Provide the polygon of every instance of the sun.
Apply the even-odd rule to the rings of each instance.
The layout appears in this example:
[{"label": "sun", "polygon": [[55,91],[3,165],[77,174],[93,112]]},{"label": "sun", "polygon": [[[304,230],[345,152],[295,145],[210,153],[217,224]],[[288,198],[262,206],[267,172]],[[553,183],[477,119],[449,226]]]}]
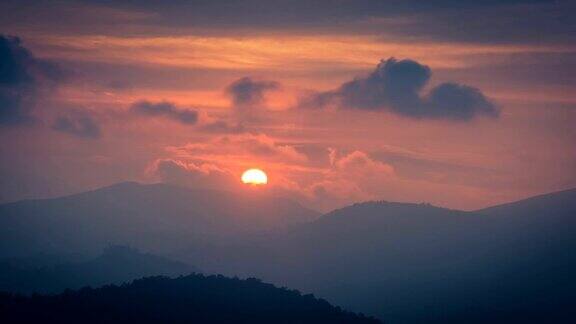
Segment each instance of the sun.
[{"label": "sun", "polygon": [[254,169],[249,169],[244,172],[241,177],[242,182],[246,184],[255,185],[263,185],[267,184],[268,180],[268,178],[265,172],[259,169],[258,169],[252,168]]}]

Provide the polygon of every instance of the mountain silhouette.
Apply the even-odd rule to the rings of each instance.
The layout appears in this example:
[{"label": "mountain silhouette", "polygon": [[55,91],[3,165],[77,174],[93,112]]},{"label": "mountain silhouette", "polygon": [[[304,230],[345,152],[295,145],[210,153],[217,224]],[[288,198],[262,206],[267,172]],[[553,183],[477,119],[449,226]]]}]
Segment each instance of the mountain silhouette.
[{"label": "mountain silhouette", "polygon": [[50,323],[344,323],[379,323],[378,320],[345,311],[311,295],[303,295],[296,291],[283,288],[278,288],[255,279],[231,279],[220,276],[191,275],[174,279],[162,277],[149,277],[119,286],[107,286],[96,289],[86,288],[76,291],[67,291],[59,295],[26,297],[3,293],[0,294],[0,321],[4,323],[29,323],[33,322]]},{"label": "mountain silhouette", "polygon": [[147,253],[143,253],[127,246],[108,246],[100,256],[87,260],[40,266],[21,258],[0,260],[0,291],[6,291],[22,293],[57,293],[67,289],[75,289],[87,286],[97,287],[105,284],[122,283],[147,276],[157,275],[176,276],[200,271],[198,269],[187,264]]},{"label": "mountain silhouette", "polygon": [[220,273],[231,276],[256,277],[277,284],[317,294],[347,308],[373,315],[392,323],[543,323],[568,323],[575,316],[576,284],[573,278],[576,268],[576,189],[552,193],[475,211],[459,211],[422,204],[399,203],[382,201],[359,203],[320,216],[288,200],[262,195],[249,196],[213,191],[198,191],[165,185],[145,185],[125,183],[94,191],[62,198],[14,203],[0,206],[0,255],[94,251],[109,243],[124,244],[196,266],[206,273]]},{"label": "mountain silhouette", "polygon": [[576,190],[572,189],[471,212],[446,209],[424,204],[377,202],[360,203],[331,212],[308,224],[303,225],[260,245],[272,247],[262,259],[257,257],[242,270],[236,262],[232,271],[252,273],[267,280],[314,292],[344,306],[378,316],[391,323],[473,323],[509,323],[513,322],[534,323],[550,322],[557,323],[570,322],[576,305],[576,282],[573,278],[576,267]]},{"label": "mountain silhouette", "polygon": [[30,200],[0,205],[0,257],[24,256],[39,253],[63,254],[76,253],[96,253],[108,244],[128,245],[152,252],[164,252],[173,250],[192,240],[214,239],[219,238],[229,239],[236,235],[287,226],[314,219],[319,214],[290,200],[255,192],[243,194],[208,190],[195,190],[164,184],[145,185],[131,182],[127,182],[84,193],[54,199]]}]

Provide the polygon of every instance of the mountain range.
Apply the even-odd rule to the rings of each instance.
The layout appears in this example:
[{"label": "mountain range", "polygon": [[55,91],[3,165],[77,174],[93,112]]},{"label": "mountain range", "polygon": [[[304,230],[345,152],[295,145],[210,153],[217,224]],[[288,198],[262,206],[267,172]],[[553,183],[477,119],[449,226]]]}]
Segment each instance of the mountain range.
[{"label": "mountain range", "polygon": [[319,216],[317,212],[305,208],[293,201],[253,191],[243,195],[223,191],[205,190],[193,190],[182,187],[163,184],[144,185],[132,182],[126,182],[92,191],[54,199],[29,200],[0,205],[0,257],[24,256],[37,253],[64,254],[77,253],[96,254],[109,244],[118,244],[136,247],[149,252],[168,252],[189,245],[190,241],[214,240],[278,228],[309,221]]},{"label": "mountain range", "polygon": [[[201,272],[196,268],[187,264],[147,253],[143,253],[129,247],[121,246],[108,246],[99,256],[87,259],[71,256],[65,261],[55,256],[59,261],[48,262],[48,260],[55,257],[44,255],[26,258],[9,258],[0,260],[0,291],[6,291],[25,294],[37,293],[59,293],[67,289],[77,289],[88,286],[97,287],[108,284],[121,284],[144,277],[161,275],[171,277]],[[43,259],[43,263],[37,259]]]},{"label": "mountain range", "polygon": [[390,323],[543,323],[568,323],[575,314],[576,286],[572,274],[576,272],[576,189],[553,193],[475,211],[459,211],[422,204],[383,202],[365,202],[338,209],[321,216],[289,200],[266,195],[246,196],[214,191],[197,191],[162,184],[150,185],[125,183],[90,192],[56,199],[25,201],[0,206],[0,256],[23,255],[48,251],[52,253],[93,252],[108,244],[125,244],[196,266],[205,272],[244,277],[257,277],[276,284],[314,293],[346,308],[376,316]]},{"label": "mountain range", "polygon": [[[275,263],[276,269],[259,274],[264,278],[314,292],[329,297],[338,304],[381,317],[392,323],[427,322],[452,323],[493,322],[569,322],[567,313],[574,315],[576,295],[576,282],[573,277],[576,268],[576,190],[568,190],[471,212],[456,211],[423,204],[411,204],[380,202],[361,203],[334,211],[307,225],[294,230],[266,245],[279,248],[271,254],[282,255],[282,261]],[[287,267],[291,270],[285,273],[280,270]]]}]

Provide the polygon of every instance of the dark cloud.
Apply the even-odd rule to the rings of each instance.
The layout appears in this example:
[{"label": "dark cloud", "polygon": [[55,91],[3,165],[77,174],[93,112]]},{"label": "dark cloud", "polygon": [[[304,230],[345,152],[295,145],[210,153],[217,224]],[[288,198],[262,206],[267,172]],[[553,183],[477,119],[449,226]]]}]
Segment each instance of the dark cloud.
[{"label": "dark cloud", "polygon": [[51,88],[64,78],[64,73],[58,66],[51,62],[34,57],[32,53],[23,46],[19,38],[2,35],[0,33],[0,125],[11,125],[24,123],[32,120],[31,112],[38,98],[47,90]]},{"label": "dark cloud", "polygon": [[398,60],[391,58],[387,60],[382,60],[375,70],[366,77],[360,77],[343,84],[336,90],[312,94],[301,101],[300,106],[304,108],[320,108],[333,107],[341,109],[355,109],[379,111],[386,110],[405,116],[413,118],[429,118],[467,121],[479,116],[498,117],[498,108],[486,98],[478,89],[464,85],[453,83],[444,83],[435,87],[425,96],[421,96],[421,91],[428,82],[431,76],[431,68],[411,60]]},{"label": "dark cloud", "polygon": [[498,117],[499,111],[494,104],[485,97],[480,90],[469,86],[452,83],[443,83],[431,90],[424,103],[423,113],[423,117],[428,117],[447,118],[457,120],[470,120],[477,116],[481,115],[491,117]]},{"label": "dark cloud", "polygon": [[150,116],[154,117],[155,116],[168,118],[184,124],[193,125],[197,123],[199,118],[197,110],[179,108],[172,103],[165,101],[155,103],[144,100],[132,103],[131,110],[132,112],[140,115]]},{"label": "dark cloud", "polygon": [[[576,41],[576,22],[573,18],[576,13],[576,2],[569,0],[537,0],[535,1],[517,1],[513,2],[503,1],[481,6],[467,5],[445,8],[444,10],[429,12],[423,12],[404,25],[391,26],[391,32],[399,36],[414,36],[434,40],[447,40],[459,42],[470,42],[490,44],[499,43],[562,44],[568,45]],[[481,3],[484,1],[475,1]]]},{"label": "dark cloud", "polygon": [[[338,34],[355,33],[402,36],[411,41],[417,38],[471,42],[496,43],[557,43],[570,44],[576,40],[576,20],[572,18],[576,12],[576,4],[571,0],[435,0],[425,1],[417,0],[393,1],[371,0],[239,0],[217,1],[208,0],[138,1],[84,0],[88,5],[83,11],[63,14],[62,6],[30,0],[6,0],[2,2],[15,2],[21,10],[17,12],[6,10],[3,17],[0,6],[0,20],[26,21],[31,11],[41,9],[47,23],[59,31],[70,32],[69,25],[77,25],[80,30],[91,33],[95,30],[101,33],[124,33],[128,30],[133,33],[181,33],[184,28],[194,28],[194,32],[216,32],[223,30],[241,33],[254,29],[295,30],[301,33],[333,32]],[[111,8],[125,12],[124,16],[112,15],[100,15],[97,20],[92,13],[101,8]],[[135,26],[133,19],[137,19],[139,28]]]},{"label": "dark cloud", "polygon": [[201,127],[201,130],[208,133],[229,134],[235,134],[242,133],[246,131],[245,127],[240,123],[232,124],[226,121],[222,120],[218,120],[206,124]]},{"label": "dark cloud", "polygon": [[264,96],[267,91],[278,89],[279,83],[274,81],[258,80],[254,80],[249,77],[244,77],[234,82],[227,87],[226,92],[231,98],[235,107],[239,108],[251,106],[251,107],[261,105],[264,103]]},{"label": "dark cloud", "polygon": [[81,111],[73,111],[66,115],[60,116],[56,119],[52,127],[55,130],[59,131],[82,138],[91,139],[95,139],[101,137],[101,129],[99,123],[89,113]]}]

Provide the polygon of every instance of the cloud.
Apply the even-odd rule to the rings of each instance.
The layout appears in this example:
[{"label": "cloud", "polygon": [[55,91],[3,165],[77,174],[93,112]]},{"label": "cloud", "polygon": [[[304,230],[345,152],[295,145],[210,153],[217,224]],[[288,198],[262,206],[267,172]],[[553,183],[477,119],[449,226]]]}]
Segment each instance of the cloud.
[{"label": "cloud", "polygon": [[22,42],[19,38],[7,36],[0,34],[0,125],[14,125],[29,122],[33,120],[32,111],[38,99],[47,91],[64,79],[64,72],[55,64],[49,61],[36,58],[29,50],[22,46]]},{"label": "cloud", "polygon": [[55,130],[82,138],[91,139],[95,139],[101,137],[101,129],[98,123],[89,113],[82,111],[76,111],[71,112],[66,115],[59,116],[55,121],[52,127]]},{"label": "cloud", "polygon": [[269,136],[262,134],[253,134],[248,133],[244,134],[219,136],[205,143],[193,143],[172,149],[190,158],[221,159],[225,162],[232,159],[258,159],[272,162],[293,163],[303,163],[307,161],[307,156],[297,151],[293,146],[279,143]]},{"label": "cloud", "polygon": [[174,104],[167,101],[163,101],[155,103],[145,100],[141,100],[132,104],[130,109],[133,113],[145,116],[156,117],[163,117],[183,123],[181,124],[193,125],[197,123],[199,116],[197,110],[179,108]]},{"label": "cloud", "polygon": [[152,163],[147,172],[156,177],[163,182],[185,186],[193,188],[212,189],[231,189],[237,186],[238,181],[230,172],[212,164],[206,163],[189,163],[173,159],[158,159]]},{"label": "cloud", "polygon": [[335,170],[346,173],[347,176],[353,175],[368,174],[390,175],[394,174],[394,170],[392,166],[379,161],[376,161],[371,158],[365,153],[361,151],[355,151],[339,159],[334,161]]},{"label": "cloud", "polygon": [[240,123],[232,124],[226,121],[222,120],[218,120],[206,123],[200,127],[201,130],[208,133],[227,134],[237,134],[242,133],[246,131],[244,126]]},{"label": "cloud", "polygon": [[443,83],[431,90],[424,102],[424,117],[441,118],[445,118],[457,120],[470,120],[477,116],[481,115],[489,117],[499,117],[499,109],[488,99],[484,95],[479,89],[464,85],[453,83]]},{"label": "cloud", "polygon": [[265,94],[269,91],[279,89],[279,83],[274,81],[260,80],[255,80],[249,77],[244,77],[232,83],[226,88],[226,92],[232,100],[232,103],[237,112],[241,114],[247,114],[262,109],[265,102]]},{"label": "cloud", "polygon": [[[244,186],[240,181],[240,176],[246,169],[255,167],[263,169],[267,174],[270,180],[265,190],[270,193],[299,197],[303,196],[303,191],[299,190],[300,175],[310,172],[318,172],[308,167],[309,160],[306,155],[301,153],[292,145],[281,143],[274,139],[263,134],[242,133],[244,134],[225,135],[209,138],[202,142],[191,143],[181,146],[166,147],[170,163],[161,163],[150,169],[155,170],[152,174],[163,172],[162,180],[166,181],[170,178],[170,182],[188,186],[196,186],[201,182],[213,188],[232,190],[240,189]],[[210,185],[218,182],[218,186]]]},{"label": "cloud", "polygon": [[394,168],[390,165],[384,162],[372,159],[367,153],[360,151],[354,151],[344,155],[340,155],[335,149],[328,149],[328,156],[330,163],[330,168],[324,173],[320,179],[309,186],[303,189],[309,196],[310,202],[317,207],[324,209],[335,205],[342,205],[363,200],[376,199],[379,195],[377,194],[381,187],[389,186],[397,180]]},{"label": "cloud", "polygon": [[435,87],[425,96],[421,95],[422,90],[428,82],[432,74],[430,68],[412,60],[404,60],[398,61],[394,57],[380,62],[374,71],[365,77],[360,77],[343,84],[337,89],[330,91],[315,93],[302,99],[299,106],[303,108],[316,109],[331,107],[339,109],[353,109],[377,111],[389,111],[407,117],[421,119],[444,119],[462,121],[467,121],[479,116],[496,117],[500,114],[497,107],[477,89],[469,86],[452,83],[443,83]]},{"label": "cloud", "polygon": [[[141,33],[143,28],[149,34],[155,28],[145,28],[162,26],[156,33],[174,33],[189,28],[206,30],[241,31],[260,29],[279,31],[294,30],[300,32],[317,33],[356,34],[360,32],[380,36],[402,36],[409,41],[428,39],[448,41],[495,43],[515,43],[524,42],[535,43],[552,42],[569,44],[575,41],[573,16],[576,8],[574,1],[566,0],[500,0],[466,1],[442,0],[429,1],[413,0],[396,1],[366,0],[349,1],[335,0],[312,1],[308,0],[274,0],[180,1],[166,5],[161,1],[125,1],[119,2],[90,0],[91,5],[74,5],[73,9],[64,8],[68,14],[62,14],[63,7],[43,5],[42,23],[58,30],[66,30],[69,25],[76,25],[83,30],[96,31],[100,34],[125,32],[132,35]],[[0,12],[0,21],[5,15],[23,24],[29,23],[26,19],[38,4],[34,3],[15,10]],[[104,12],[103,2],[110,7]],[[98,18],[94,17],[94,12],[101,12]],[[135,20],[141,28],[134,28]]]}]

